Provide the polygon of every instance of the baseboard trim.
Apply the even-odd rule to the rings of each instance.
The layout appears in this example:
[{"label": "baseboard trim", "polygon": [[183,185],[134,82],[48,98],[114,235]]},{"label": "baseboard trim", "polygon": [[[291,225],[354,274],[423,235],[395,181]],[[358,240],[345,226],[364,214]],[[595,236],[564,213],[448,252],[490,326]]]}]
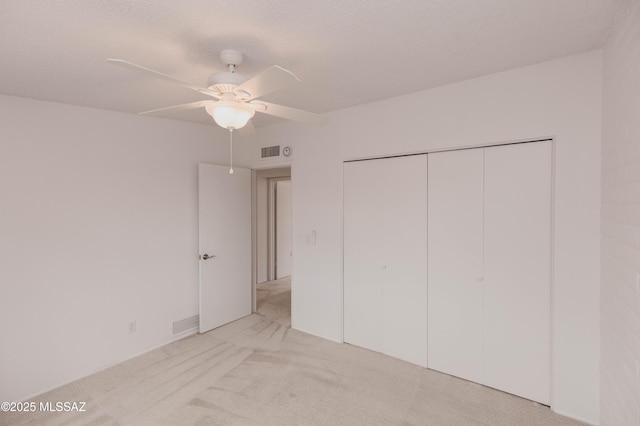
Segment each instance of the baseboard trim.
[{"label": "baseboard trim", "polygon": [[37,398],[42,395],[59,388],[74,382],[85,378],[135,358],[165,346],[174,342],[191,336],[197,334],[198,330],[198,326],[173,335],[170,339],[163,343],[136,353],[128,357],[98,368],[88,373],[62,383],[26,397],[20,401],[28,401]]},{"label": "baseboard trim", "polygon": [[577,416],[558,410],[551,408],[551,411],[562,416],[585,423],[589,425],[595,426],[599,426],[599,422],[594,422],[590,420],[588,420],[579,416]]}]

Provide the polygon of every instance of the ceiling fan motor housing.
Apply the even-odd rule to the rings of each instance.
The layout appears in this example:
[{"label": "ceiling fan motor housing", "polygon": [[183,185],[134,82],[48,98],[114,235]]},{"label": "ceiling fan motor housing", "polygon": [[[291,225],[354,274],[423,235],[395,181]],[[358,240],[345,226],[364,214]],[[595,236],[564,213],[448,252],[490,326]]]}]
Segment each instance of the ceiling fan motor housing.
[{"label": "ceiling fan motor housing", "polygon": [[[243,75],[238,73],[226,71],[221,72],[215,73],[209,76],[208,81],[208,88],[215,91],[221,91],[221,93],[225,93],[232,92],[235,87],[240,85],[248,79]],[[217,87],[219,86],[232,86],[230,87]]]}]

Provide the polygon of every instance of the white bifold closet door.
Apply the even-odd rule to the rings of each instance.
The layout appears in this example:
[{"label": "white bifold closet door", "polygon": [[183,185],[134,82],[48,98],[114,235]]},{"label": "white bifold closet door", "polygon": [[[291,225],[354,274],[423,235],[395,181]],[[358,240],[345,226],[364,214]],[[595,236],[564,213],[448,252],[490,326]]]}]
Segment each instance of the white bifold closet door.
[{"label": "white bifold closet door", "polygon": [[551,142],[540,142],[429,154],[429,367],[546,404],[550,402],[550,283],[551,241]]},{"label": "white bifold closet door", "polygon": [[481,383],[483,376],[483,170],[483,149],[466,150],[429,154],[429,256],[429,269],[428,273],[429,291],[428,313],[429,321],[429,368]]},{"label": "white bifold closet door", "polygon": [[551,206],[551,141],[488,148],[484,150],[485,180],[484,297],[484,364],[485,384],[548,405],[550,401],[550,358]]},{"label": "white bifold closet door", "polygon": [[343,246],[344,254],[343,289],[344,341],[362,347],[379,352],[382,352],[382,280],[381,267],[382,263],[381,210],[381,160],[371,160],[344,163],[344,227]]},{"label": "white bifold closet door", "polygon": [[344,341],[387,354],[423,366],[427,364],[427,155],[401,157],[345,163],[344,168]]}]

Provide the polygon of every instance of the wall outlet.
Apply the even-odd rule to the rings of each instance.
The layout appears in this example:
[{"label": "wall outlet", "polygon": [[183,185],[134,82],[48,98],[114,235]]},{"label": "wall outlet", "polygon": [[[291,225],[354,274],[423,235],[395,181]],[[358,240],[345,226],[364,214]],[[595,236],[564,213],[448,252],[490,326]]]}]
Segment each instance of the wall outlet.
[{"label": "wall outlet", "polygon": [[133,333],[136,332],[136,321],[133,321],[129,323],[128,331],[129,333]]}]

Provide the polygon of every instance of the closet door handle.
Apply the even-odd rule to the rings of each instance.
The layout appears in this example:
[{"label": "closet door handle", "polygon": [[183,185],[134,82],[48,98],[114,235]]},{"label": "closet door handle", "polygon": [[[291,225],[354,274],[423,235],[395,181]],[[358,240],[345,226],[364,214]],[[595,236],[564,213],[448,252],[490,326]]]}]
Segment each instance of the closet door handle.
[{"label": "closet door handle", "polygon": [[476,281],[481,282],[485,281],[484,280],[484,277],[481,275],[480,275],[476,277]]}]

